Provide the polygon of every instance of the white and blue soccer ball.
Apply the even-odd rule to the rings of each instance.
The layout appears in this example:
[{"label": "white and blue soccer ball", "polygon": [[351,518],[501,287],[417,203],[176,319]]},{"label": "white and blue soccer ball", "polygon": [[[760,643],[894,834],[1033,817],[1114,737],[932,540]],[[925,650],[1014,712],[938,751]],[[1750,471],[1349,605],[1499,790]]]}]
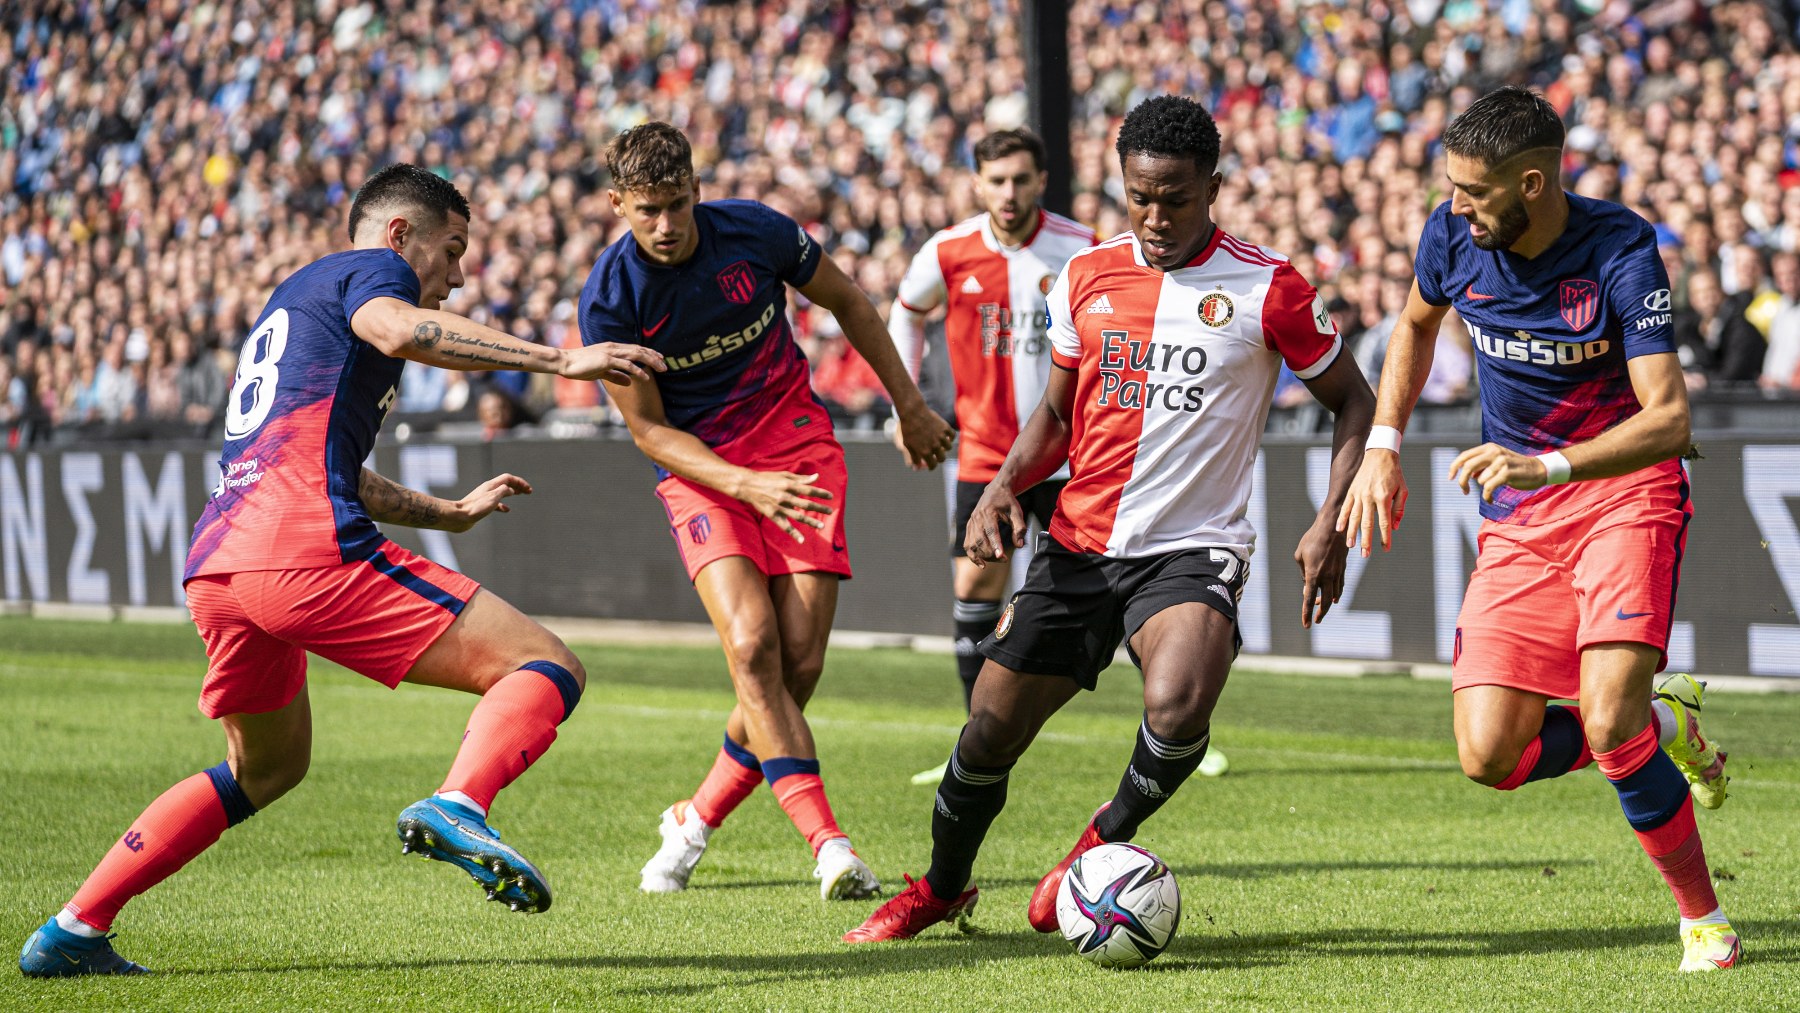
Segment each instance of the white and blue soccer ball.
[{"label": "white and blue soccer ball", "polygon": [[1180,921],[1180,894],[1173,872],[1155,854],[1131,844],[1103,844],[1088,851],[1074,862],[1058,888],[1057,913],[1060,930],[1079,955],[1101,967],[1130,968],[1141,966],[1161,953],[1172,940]]}]

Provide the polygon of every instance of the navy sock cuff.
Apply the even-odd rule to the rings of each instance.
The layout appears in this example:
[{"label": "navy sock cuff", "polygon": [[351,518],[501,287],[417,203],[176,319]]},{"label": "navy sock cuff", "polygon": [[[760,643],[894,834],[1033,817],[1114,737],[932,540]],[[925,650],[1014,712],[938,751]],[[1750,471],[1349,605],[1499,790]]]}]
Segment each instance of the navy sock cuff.
[{"label": "navy sock cuff", "polygon": [[1685,778],[1669,757],[1659,748],[1639,770],[1623,778],[1611,782],[1618,794],[1623,812],[1633,829],[1642,832],[1655,830],[1673,819],[1689,796],[1689,789]]},{"label": "navy sock cuff", "polygon": [[727,732],[723,738],[722,750],[740,765],[750,770],[761,770],[762,766],[761,762],[750,750],[733,740]]},{"label": "navy sock cuff", "polygon": [[230,769],[229,762],[226,761],[205,770],[224,808],[229,826],[236,826],[256,814],[257,810],[248,798]]},{"label": "navy sock cuff", "polygon": [[783,778],[799,774],[819,775],[821,769],[818,759],[786,757],[780,757],[763,761],[761,767],[766,781],[772,786]]},{"label": "navy sock cuff", "polygon": [[1569,709],[1560,705],[1547,706],[1539,737],[1541,756],[1527,777],[1527,782],[1559,776],[1568,772],[1579,756],[1585,741],[1585,733],[1580,723]]},{"label": "navy sock cuff", "polygon": [[548,678],[555,686],[561,695],[564,711],[561,721],[566,721],[572,713],[581,698],[581,687],[572,674],[565,668],[553,662],[542,660],[535,660],[520,666],[520,670],[534,671]]}]

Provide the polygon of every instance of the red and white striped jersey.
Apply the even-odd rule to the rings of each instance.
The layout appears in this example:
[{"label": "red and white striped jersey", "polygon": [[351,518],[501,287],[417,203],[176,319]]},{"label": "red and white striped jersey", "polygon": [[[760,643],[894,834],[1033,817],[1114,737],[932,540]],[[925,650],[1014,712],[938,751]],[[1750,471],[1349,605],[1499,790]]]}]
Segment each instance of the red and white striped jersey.
[{"label": "red and white striped jersey", "polygon": [[1071,259],[1049,294],[1050,339],[1056,364],[1077,371],[1070,449],[1071,479],[1061,495],[1049,532],[1068,548],[1116,557],[1138,557],[1194,548],[1219,546],[1248,556],[1257,536],[1246,515],[1256,454],[1282,361],[1304,380],[1323,374],[1340,352],[1343,344],[1316,290],[1280,255],[1215,231],[1211,240],[1189,264],[1166,273],[1147,266],[1134,233],[1120,235]]},{"label": "red and white striped jersey", "polygon": [[1018,248],[1003,247],[994,233],[986,212],[935,234],[914,258],[901,283],[889,330],[915,380],[923,350],[922,314],[946,304],[945,340],[955,384],[955,414],[960,431],[959,480],[988,482],[997,474],[1023,423],[1041,400],[1050,365],[1044,302],[1054,279],[1072,255],[1097,241],[1094,231],[1072,220],[1040,209],[1037,229]]}]

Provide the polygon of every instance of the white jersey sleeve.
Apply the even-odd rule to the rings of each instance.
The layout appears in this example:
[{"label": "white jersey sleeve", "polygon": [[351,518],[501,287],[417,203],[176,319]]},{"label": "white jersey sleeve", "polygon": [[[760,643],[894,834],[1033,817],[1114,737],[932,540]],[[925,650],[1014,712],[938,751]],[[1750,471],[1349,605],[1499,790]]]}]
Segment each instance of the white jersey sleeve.
[{"label": "white jersey sleeve", "polygon": [[943,304],[947,295],[946,285],[938,253],[941,233],[929,239],[913,258],[899,285],[897,302],[917,314],[927,313]]},{"label": "white jersey sleeve", "polygon": [[888,330],[903,363],[914,382],[918,380],[925,348],[925,315],[945,301],[947,291],[938,254],[938,237],[934,236],[914,257],[900,283],[898,294],[890,310]]},{"label": "white jersey sleeve", "polygon": [[1064,264],[1046,297],[1046,311],[1048,319],[1047,332],[1054,358],[1060,365],[1071,366],[1080,356],[1080,339],[1075,327],[1070,309],[1070,279],[1069,264]]}]

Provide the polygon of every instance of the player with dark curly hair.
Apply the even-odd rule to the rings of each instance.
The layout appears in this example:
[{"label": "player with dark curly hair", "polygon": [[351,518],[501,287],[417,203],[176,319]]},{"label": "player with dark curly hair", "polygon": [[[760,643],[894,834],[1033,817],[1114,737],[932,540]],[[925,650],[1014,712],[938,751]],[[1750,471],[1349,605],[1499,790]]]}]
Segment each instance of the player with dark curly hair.
[{"label": "player with dark curly hair", "polygon": [[1130,760],[1113,798],[1096,811],[1069,854],[1040,881],[1030,901],[1028,920],[1039,932],[1055,931],[1057,890],[1074,859],[1101,843],[1128,841],[1198,767],[1207,750],[1211,715],[1238,647],[1237,606],[1257,534],[1246,520],[1254,463],[1277,375],[1284,361],[1336,417],[1330,491],[1294,555],[1304,574],[1301,625],[1321,621],[1342,587],[1347,548],[1333,526],[1361,456],[1375,401],[1316,292],[1283,256],[1225,235],[1209,218],[1219,187],[1220,135],[1209,113],[1193,100],[1170,96],[1144,101],[1127,116],[1117,140],[1132,230],[1071,257],[1047,297],[1053,369],[1042,401],[974,510],[965,533],[965,551],[979,566],[1001,560],[1023,543],[1025,520],[1018,496],[1068,463],[1070,476],[1025,581],[979,649],[987,659],[976,681],[970,713],[935,800],[930,870],[844,938],[851,943],[904,939],[937,922],[966,919],[978,896],[969,882],[980,844],[1005,802],[1009,772],[1050,716],[1082,689],[1091,689],[1122,641],[1143,671],[1145,711]]}]

